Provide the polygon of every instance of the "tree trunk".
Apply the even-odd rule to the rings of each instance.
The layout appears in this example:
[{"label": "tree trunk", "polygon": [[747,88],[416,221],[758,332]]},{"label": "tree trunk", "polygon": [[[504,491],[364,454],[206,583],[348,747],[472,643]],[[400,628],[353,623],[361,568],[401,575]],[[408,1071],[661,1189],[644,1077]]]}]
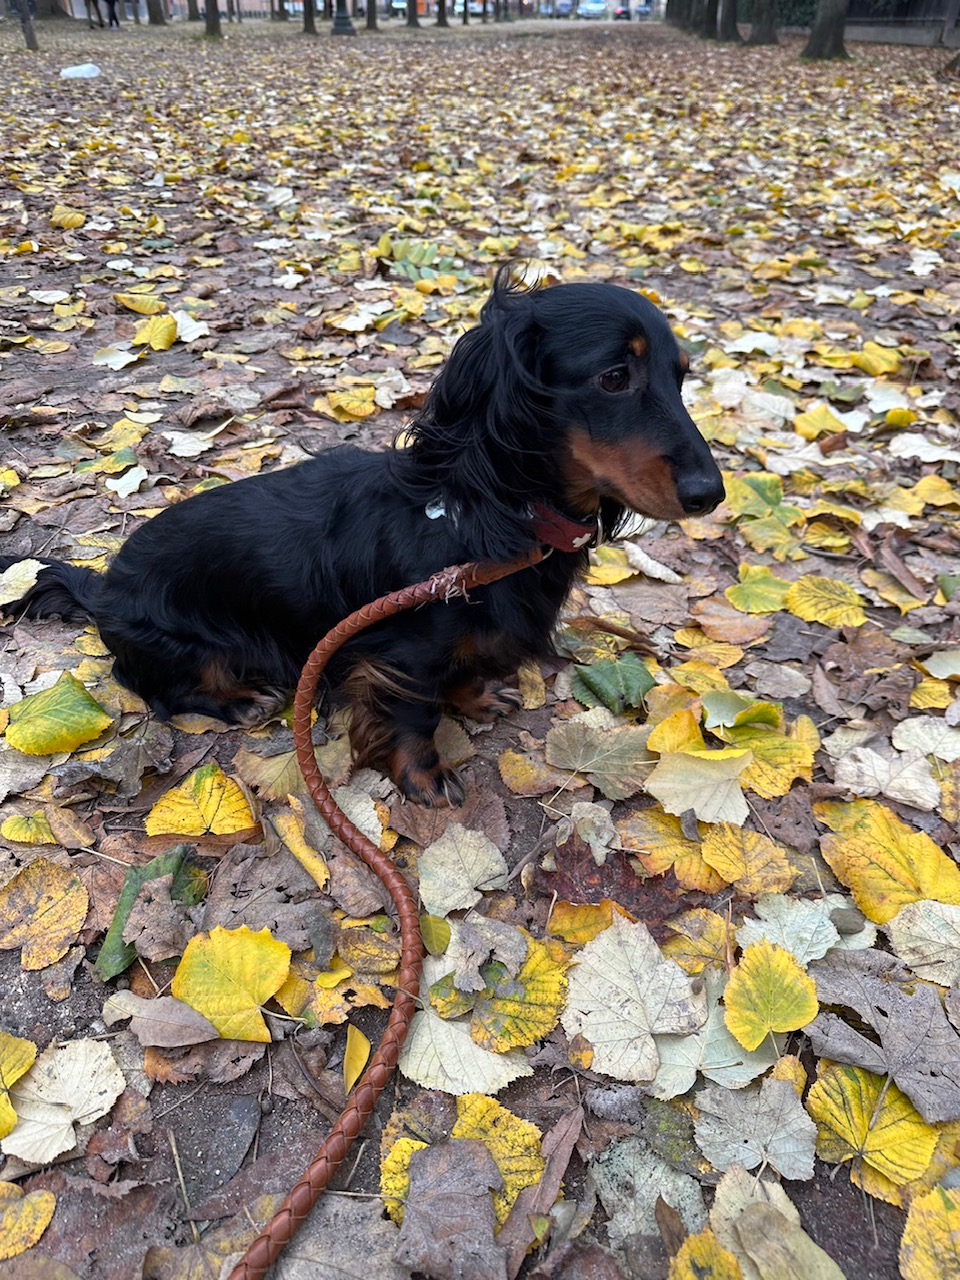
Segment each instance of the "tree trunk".
[{"label": "tree trunk", "polygon": [[39,52],[39,46],[29,8],[28,0],[20,0],[19,7],[21,26],[25,42],[26,48],[33,52]]},{"label": "tree trunk", "polygon": [[776,0],[753,0],[753,9],[751,25],[751,31],[747,45],[763,45],[778,44],[778,39],[776,31],[777,21],[777,7]]},{"label": "tree trunk", "polygon": [[737,23],[737,0],[722,0],[718,28],[718,39],[722,42],[734,42],[739,43],[741,39]]},{"label": "tree trunk", "polygon": [[188,21],[193,22],[199,22],[201,18],[198,5],[198,0],[188,0]]},{"label": "tree trunk", "polygon": [[308,35],[315,36],[318,34],[316,24],[316,11],[315,0],[303,0],[303,33]]},{"label": "tree trunk", "polygon": [[849,4],[849,0],[818,0],[818,5],[808,41],[800,56],[804,59],[819,60],[843,59],[849,56],[844,46],[844,31]]},{"label": "tree trunk", "polygon": [[407,13],[406,24],[408,28],[419,28],[420,24],[417,9],[418,0],[407,0]]},{"label": "tree trunk", "polygon": [[706,0],[703,12],[702,24],[699,32],[704,39],[718,40],[718,20],[719,0]]},{"label": "tree trunk", "polygon": [[286,0],[278,0],[277,17],[279,21],[285,22],[289,20],[289,13],[286,7]]},{"label": "tree trunk", "polygon": [[221,29],[219,7],[219,0],[205,0],[205,36],[212,39],[220,39],[222,35]]},{"label": "tree trunk", "polygon": [[365,26],[368,31],[378,31],[378,26],[376,4],[376,0],[366,0],[366,5]]},{"label": "tree trunk", "polygon": [[446,28],[450,26],[447,13],[447,0],[438,0],[436,26]]},{"label": "tree trunk", "polygon": [[162,0],[147,0],[148,24],[153,26],[166,25],[166,20]]}]

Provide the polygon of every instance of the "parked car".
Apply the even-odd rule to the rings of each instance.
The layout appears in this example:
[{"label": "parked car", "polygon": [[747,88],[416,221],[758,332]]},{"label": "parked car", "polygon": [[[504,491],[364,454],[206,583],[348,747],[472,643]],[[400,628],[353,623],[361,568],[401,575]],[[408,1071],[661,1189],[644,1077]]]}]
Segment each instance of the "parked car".
[{"label": "parked car", "polygon": [[[484,10],[483,0],[468,0],[468,13],[471,18],[475,17],[482,18]],[[452,11],[456,17],[462,17],[463,11],[463,4],[462,0],[457,0]],[[492,2],[489,8],[492,16]]]},{"label": "parked car", "polygon": [[576,12],[576,17],[581,19],[598,20],[607,20],[610,16],[606,0],[579,0]]},{"label": "parked car", "polygon": [[407,16],[407,7],[406,0],[391,0],[390,7],[390,16],[406,20]]},{"label": "parked car", "polygon": [[540,13],[541,17],[549,17],[568,18],[572,15],[574,6],[572,0],[545,0],[541,4]]},{"label": "parked car", "polygon": [[653,11],[653,7],[652,3],[639,3],[636,8],[636,16],[639,21],[649,19],[652,15]]},{"label": "parked car", "polygon": [[631,11],[628,3],[623,3],[616,6],[613,13],[613,20],[627,21],[631,20]]}]

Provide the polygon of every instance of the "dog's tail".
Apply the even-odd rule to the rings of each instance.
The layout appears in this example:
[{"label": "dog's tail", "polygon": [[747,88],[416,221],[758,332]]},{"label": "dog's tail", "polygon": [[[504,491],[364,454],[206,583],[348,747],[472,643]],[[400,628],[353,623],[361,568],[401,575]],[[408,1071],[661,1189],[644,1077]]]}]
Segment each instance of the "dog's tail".
[{"label": "dog's tail", "polygon": [[[102,576],[89,568],[78,567],[54,560],[38,558],[44,567],[38,574],[36,582],[18,599],[0,605],[0,611],[9,616],[36,619],[59,617],[65,621],[87,621],[94,617],[102,583]],[[29,558],[0,556],[0,573]]]}]

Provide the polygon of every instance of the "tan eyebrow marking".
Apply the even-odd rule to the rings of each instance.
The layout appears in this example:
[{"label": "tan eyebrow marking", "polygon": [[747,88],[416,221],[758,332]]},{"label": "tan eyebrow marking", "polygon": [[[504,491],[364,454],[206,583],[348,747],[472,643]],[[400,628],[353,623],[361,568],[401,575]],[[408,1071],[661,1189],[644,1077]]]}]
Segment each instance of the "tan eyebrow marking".
[{"label": "tan eyebrow marking", "polygon": [[688,372],[690,365],[690,360],[688,354],[681,349],[679,359],[681,369],[684,374]]},{"label": "tan eyebrow marking", "polygon": [[638,336],[631,339],[628,344],[630,349],[638,358],[642,358],[646,356],[648,348],[647,339],[642,336]]}]

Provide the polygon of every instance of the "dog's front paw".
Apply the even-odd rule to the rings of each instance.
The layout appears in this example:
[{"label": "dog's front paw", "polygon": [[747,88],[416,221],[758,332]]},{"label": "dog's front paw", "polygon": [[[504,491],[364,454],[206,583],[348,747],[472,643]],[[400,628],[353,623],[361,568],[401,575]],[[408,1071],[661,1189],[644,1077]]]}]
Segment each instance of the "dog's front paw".
[{"label": "dog's front paw", "polygon": [[411,801],[429,808],[446,807],[458,808],[464,803],[466,796],[464,784],[456,772],[443,766],[438,762],[430,767],[408,766],[395,780],[406,798]]},{"label": "dog's front paw", "polygon": [[519,709],[522,705],[522,694],[516,689],[495,680],[474,679],[446,694],[448,703],[464,716],[479,723],[490,723]]}]

